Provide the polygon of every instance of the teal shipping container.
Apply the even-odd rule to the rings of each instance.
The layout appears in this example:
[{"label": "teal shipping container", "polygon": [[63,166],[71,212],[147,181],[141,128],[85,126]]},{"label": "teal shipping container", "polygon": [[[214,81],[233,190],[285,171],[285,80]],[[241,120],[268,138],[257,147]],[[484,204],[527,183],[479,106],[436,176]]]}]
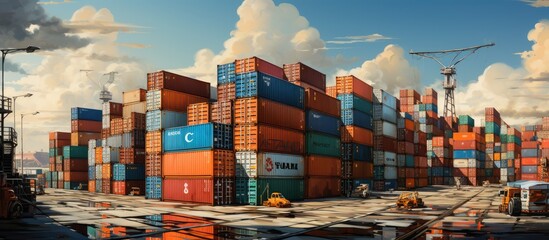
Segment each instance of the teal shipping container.
[{"label": "teal shipping container", "polygon": [[313,132],[306,132],[306,153],[309,155],[320,155],[337,157],[341,157],[341,145],[340,138],[329,135]]},{"label": "teal shipping container", "polygon": [[278,192],[283,194],[285,198],[291,201],[300,201],[304,199],[304,182],[303,178],[249,178],[248,185],[248,203],[251,205],[262,205],[262,202],[267,200],[270,194],[274,192]]},{"label": "teal shipping container", "polygon": [[461,125],[475,126],[474,125],[474,119],[468,115],[460,115],[458,120],[458,124]]},{"label": "teal shipping container", "polygon": [[68,159],[87,159],[88,157],[88,147],[86,146],[64,146],[63,149],[63,156]]},{"label": "teal shipping container", "polygon": [[341,109],[354,109],[362,112],[367,114],[371,116],[373,115],[373,103],[371,102],[354,95],[355,94],[338,94],[337,98],[341,103]]}]

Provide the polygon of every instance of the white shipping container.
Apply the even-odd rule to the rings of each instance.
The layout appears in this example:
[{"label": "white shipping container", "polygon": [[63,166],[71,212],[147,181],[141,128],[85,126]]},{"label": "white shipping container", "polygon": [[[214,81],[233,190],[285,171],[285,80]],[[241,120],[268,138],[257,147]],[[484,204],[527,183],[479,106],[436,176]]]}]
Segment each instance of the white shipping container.
[{"label": "white shipping container", "polygon": [[500,177],[501,182],[507,182],[508,180],[508,176],[507,175],[503,175],[503,173]]},{"label": "white shipping container", "polygon": [[146,112],[146,102],[139,102],[135,103],[129,104],[123,106],[123,118],[130,118],[132,112],[141,113],[145,114]]},{"label": "white shipping container", "polygon": [[393,138],[397,138],[397,127],[395,124],[385,121],[376,120],[375,122],[374,120],[374,134],[377,135],[383,135],[388,136]]},{"label": "white shipping container", "polygon": [[110,115],[103,115],[102,118],[102,128],[105,129],[111,128],[110,127],[110,119],[111,121]]},{"label": "white shipping container", "polygon": [[384,176],[385,180],[388,180],[397,179],[397,168],[394,166],[385,166],[384,172]]},{"label": "white shipping container", "polygon": [[468,160],[466,159],[454,159],[453,162],[453,167],[456,168],[467,168],[468,166]]},{"label": "white shipping container", "polygon": [[102,179],[102,166],[103,166],[102,164],[98,164],[97,166],[96,164],[96,170],[95,175],[96,179]]},{"label": "white shipping container", "polygon": [[95,165],[96,154],[95,153],[95,148],[88,148],[88,166],[92,166]]},{"label": "white shipping container", "polygon": [[120,152],[118,147],[105,147],[107,148],[103,148],[103,163],[117,163],[119,162]]},{"label": "white shipping container", "polygon": [[106,145],[104,146],[113,147],[122,147],[122,135],[112,135],[107,138]]},{"label": "white shipping container", "polygon": [[237,176],[256,177],[262,176],[279,177],[300,177],[304,176],[304,156],[296,155],[261,152],[263,153],[249,152],[236,152]]},{"label": "white shipping container", "polygon": [[500,170],[500,174],[503,178],[503,176],[508,176],[508,170],[507,169],[509,168],[501,168]]},{"label": "white shipping container", "polygon": [[477,159],[468,159],[468,168],[480,168],[480,161],[477,161]]},{"label": "white shipping container", "polygon": [[391,152],[377,151],[373,151],[374,165],[380,166],[384,165],[389,166],[397,166],[396,153]]},{"label": "white shipping container", "polygon": [[144,102],[146,100],[141,98],[142,95],[141,94],[146,90],[142,89],[138,89],[136,90],[129,91],[127,92],[123,92],[123,103],[124,105],[129,104],[140,102]]},{"label": "white shipping container", "polygon": [[432,149],[433,149],[432,142],[432,140],[426,140],[426,144],[427,148],[428,151]]},{"label": "white shipping container", "polygon": [[155,110],[159,110],[161,107],[161,90],[156,90],[154,91],[148,91],[146,94],[146,109],[149,111]]},{"label": "white shipping container", "polygon": [[422,118],[426,118],[427,116],[426,112],[424,111],[420,111],[419,113],[419,117]]}]

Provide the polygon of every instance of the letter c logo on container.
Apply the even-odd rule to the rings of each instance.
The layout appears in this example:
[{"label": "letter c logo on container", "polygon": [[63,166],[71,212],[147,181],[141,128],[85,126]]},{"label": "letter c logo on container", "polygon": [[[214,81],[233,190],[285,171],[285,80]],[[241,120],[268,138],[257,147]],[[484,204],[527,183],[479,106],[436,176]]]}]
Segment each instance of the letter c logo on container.
[{"label": "letter c logo on container", "polygon": [[186,134],[185,137],[185,141],[189,143],[193,141],[195,139],[189,139],[189,135],[190,136],[194,135],[194,133],[190,133],[190,132]]}]

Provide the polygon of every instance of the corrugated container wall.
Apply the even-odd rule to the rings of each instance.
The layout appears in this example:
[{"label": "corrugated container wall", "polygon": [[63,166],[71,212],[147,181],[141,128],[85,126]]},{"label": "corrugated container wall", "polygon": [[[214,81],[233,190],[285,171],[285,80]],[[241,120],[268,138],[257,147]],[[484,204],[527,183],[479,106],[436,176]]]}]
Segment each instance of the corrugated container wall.
[{"label": "corrugated container wall", "polygon": [[147,76],[147,90],[154,90],[167,89],[184,93],[186,93],[201,97],[206,99],[210,99],[210,83],[205,82],[184,76],[178,75],[170,72],[164,71],[158,71],[160,72],[148,73]]},{"label": "corrugated container wall", "polygon": [[304,90],[303,88],[278,78],[259,72],[249,72],[251,73],[238,74],[236,78],[236,98],[261,97],[265,98],[288,105],[303,109],[304,105]]}]

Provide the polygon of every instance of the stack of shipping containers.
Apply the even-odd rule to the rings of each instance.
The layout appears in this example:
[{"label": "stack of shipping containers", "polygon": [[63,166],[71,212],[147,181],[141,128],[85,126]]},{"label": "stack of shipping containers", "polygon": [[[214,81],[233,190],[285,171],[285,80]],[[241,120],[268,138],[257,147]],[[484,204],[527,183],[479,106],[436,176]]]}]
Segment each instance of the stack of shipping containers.
[{"label": "stack of shipping containers", "polygon": [[[63,148],[70,145],[71,141],[71,134],[67,132],[49,132],[49,171],[51,172],[46,174],[46,182],[48,187],[53,188],[59,188],[58,182],[59,180],[58,176],[59,174],[63,175]],[[64,187],[64,182],[62,188]]]},{"label": "stack of shipping containers", "polygon": [[412,89],[404,89],[400,91],[400,105],[399,107],[401,112],[397,124],[397,132],[398,148],[397,152],[398,186],[399,189],[410,189],[416,187],[416,162],[415,156],[419,157],[415,150],[415,144],[422,144],[415,138],[415,134],[419,128],[416,127],[418,122],[413,120],[414,110],[414,105],[421,103],[420,94],[416,91]]},{"label": "stack of shipping containers", "polygon": [[162,195],[162,134],[164,129],[186,125],[187,121],[187,116],[186,112],[189,105],[195,103],[208,102],[210,95],[210,84],[186,77],[164,71],[160,71],[147,74],[146,112],[145,161],[145,167],[146,181],[145,192],[146,198],[155,199],[160,199]]},{"label": "stack of shipping containers", "polygon": [[300,200],[304,198],[304,164],[305,142],[304,89],[283,79],[284,74],[281,68],[256,57],[235,60],[236,85],[236,99],[234,109],[234,146],[236,153],[236,203],[242,204],[261,205],[262,201],[267,200],[269,192],[282,192],[289,200]]},{"label": "stack of shipping containers", "polygon": [[[522,137],[522,133],[514,128],[511,127],[507,129],[506,140],[506,149],[507,151],[505,155],[505,160],[507,160],[507,165],[501,161],[500,174],[500,179],[502,183],[508,182],[512,182],[516,180],[520,180],[520,177],[516,176],[520,174],[521,158],[520,157],[521,153]],[[510,163],[514,164],[514,166],[509,166]],[[515,174],[518,172],[519,174]]]},{"label": "stack of shipping containers", "polygon": [[349,195],[356,186],[363,183],[373,185],[373,142],[373,88],[368,84],[352,75],[349,76],[340,76],[336,77],[336,84],[335,88],[327,88],[327,94],[333,97],[334,93],[341,102],[341,116],[343,125],[340,129],[341,135],[342,151],[341,190],[344,195]]},{"label": "stack of shipping containers", "polygon": [[[421,103],[414,105],[414,119],[419,122],[419,131],[414,134],[414,141],[420,143],[415,145],[415,151],[416,155],[415,159],[416,169],[416,187],[422,187],[427,186],[432,178],[428,178],[434,176],[439,177],[443,176],[443,172],[440,172],[441,168],[434,169],[438,172],[433,172],[432,166],[433,160],[436,164],[436,158],[433,147],[433,137],[440,136],[442,135],[438,113],[438,93],[431,88],[425,88],[425,95],[421,95]],[[439,152],[439,156],[445,156]],[[425,135],[425,140],[421,137]],[[425,141],[425,145],[422,145],[423,141]],[[429,166],[429,162],[431,162],[431,166]]]},{"label": "stack of shipping containers", "polygon": [[538,171],[539,161],[541,157],[541,142],[538,141],[536,132],[537,130],[537,126],[534,125],[530,126],[523,126],[521,130],[522,130],[521,156],[520,169],[520,174],[519,178],[522,180],[538,180]]},{"label": "stack of shipping containers", "polygon": [[480,131],[474,132],[474,119],[467,115],[459,116],[459,132],[453,134],[453,144],[454,150],[453,154],[454,176],[460,178],[461,184],[477,186],[481,181],[480,177],[485,174],[480,173],[484,168],[484,156],[485,143],[484,134],[480,134]]},{"label": "stack of shipping containers", "polygon": [[486,180],[488,180],[491,182],[499,182],[494,180],[501,178],[499,176],[499,169],[494,167],[496,161],[501,161],[501,130],[502,122],[500,114],[496,109],[492,107],[485,108],[485,130],[486,150],[485,173]]},{"label": "stack of shipping containers", "polygon": [[[103,113],[103,126],[102,135],[107,136],[101,140],[102,145],[101,160],[101,167],[96,166],[96,173],[101,169],[101,184],[97,183],[99,179],[96,176],[96,192],[101,192],[107,194],[112,193],[113,187],[112,183],[113,181],[113,170],[114,164],[119,163],[120,159],[120,148],[122,147],[123,123],[123,103],[105,102],[102,107]],[[108,123],[104,122],[108,120]],[[100,190],[97,189],[100,186]]]},{"label": "stack of shipping containers", "polygon": [[301,63],[287,64],[283,66],[285,79],[299,86],[305,87],[305,160],[304,165],[305,169],[304,176],[305,198],[315,198],[339,196],[341,194],[340,189],[341,162],[340,153],[340,133],[341,119],[340,121],[341,110],[340,101],[325,94],[326,84],[325,75]]},{"label": "stack of shipping containers", "polygon": [[543,117],[542,120],[541,130],[537,132],[538,139],[541,140],[541,145],[542,149],[541,152],[541,156],[538,169],[538,177],[540,181],[549,181],[549,125],[549,117]]},{"label": "stack of shipping containers", "polygon": [[374,149],[373,153],[374,167],[374,176],[373,189],[379,191],[397,188],[397,157],[396,155],[398,147],[397,140],[397,100],[395,97],[384,91],[376,88],[373,92],[373,96],[374,104],[373,111]]}]

